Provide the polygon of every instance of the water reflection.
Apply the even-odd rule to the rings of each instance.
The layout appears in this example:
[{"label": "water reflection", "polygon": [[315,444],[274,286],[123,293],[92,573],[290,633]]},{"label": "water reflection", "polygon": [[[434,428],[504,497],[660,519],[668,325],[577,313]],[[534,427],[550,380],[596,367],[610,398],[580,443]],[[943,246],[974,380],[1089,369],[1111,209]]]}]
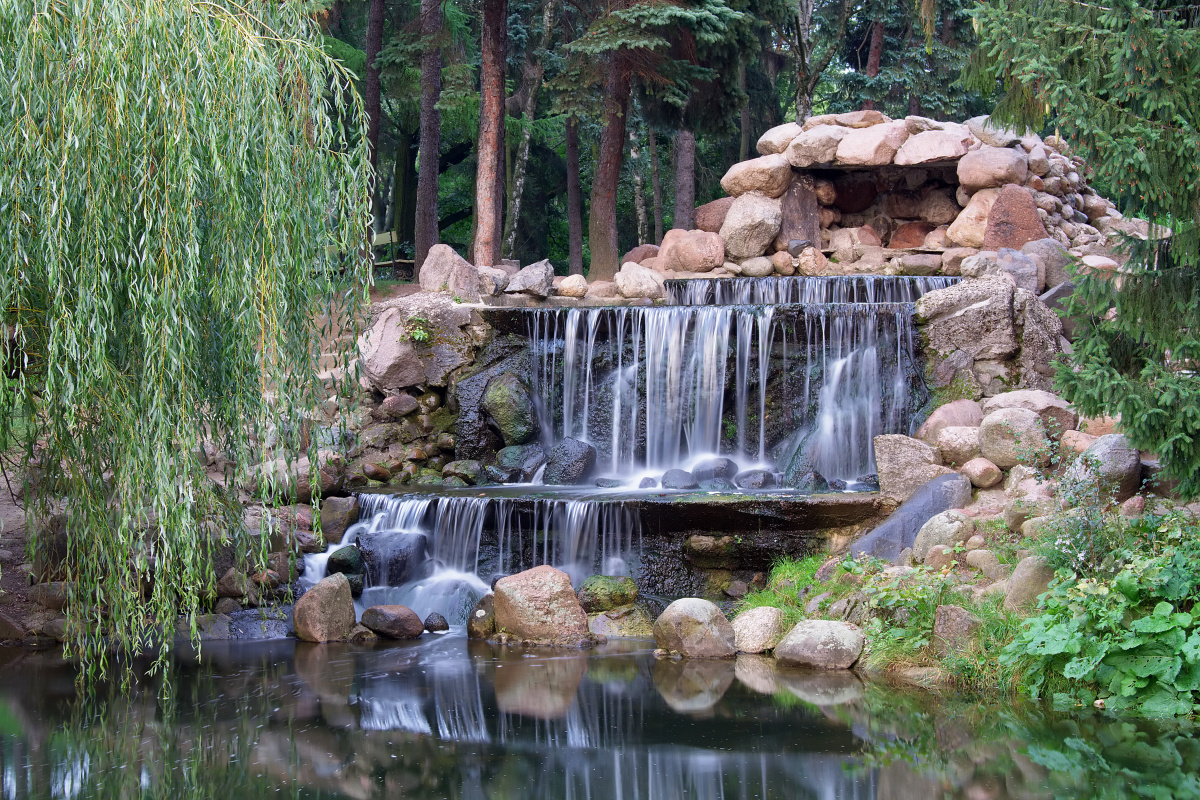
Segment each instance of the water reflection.
[{"label": "water reflection", "polygon": [[1000,798],[1200,796],[1194,774],[1200,762],[1190,723],[1136,724],[1090,713],[1067,716],[904,691],[847,674],[808,673],[777,668],[771,659],[744,656],[730,661],[656,661],[644,647],[627,641],[590,654],[501,649],[453,635],[387,646],[308,645],[285,641],[209,645],[202,660],[180,653],[167,679],[143,677],[125,694],[104,686],[86,702],[75,694],[73,669],[48,653],[0,651],[0,797],[252,797],[285,795],[358,798],[695,798]]}]

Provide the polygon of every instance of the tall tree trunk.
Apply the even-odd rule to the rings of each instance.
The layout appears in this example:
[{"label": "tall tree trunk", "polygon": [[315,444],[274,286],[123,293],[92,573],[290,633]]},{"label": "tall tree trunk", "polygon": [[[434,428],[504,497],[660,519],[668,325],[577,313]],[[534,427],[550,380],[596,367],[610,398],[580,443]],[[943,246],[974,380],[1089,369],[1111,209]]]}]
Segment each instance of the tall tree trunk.
[{"label": "tall tree trunk", "polygon": [[626,113],[630,88],[629,74],[622,66],[610,64],[606,80],[604,106],[604,125],[601,135],[599,157],[592,187],[589,220],[589,237],[591,260],[588,276],[590,280],[612,280],[619,268],[618,236],[616,214],[617,195],[624,149]]},{"label": "tall tree trunk", "polygon": [[492,266],[499,262],[500,230],[502,201],[504,146],[503,131],[505,110],[504,104],[505,52],[507,13],[507,0],[483,0],[481,79],[481,105],[476,184],[476,228],[473,252],[474,263],[479,266]]},{"label": "tall tree trunk", "polygon": [[578,123],[574,117],[569,117],[566,124],[567,200],[567,210],[569,253],[569,274],[576,275],[583,275],[583,260],[582,247],[583,239],[581,209],[581,194],[579,160]]},{"label": "tall tree trunk", "polygon": [[801,124],[811,115],[814,91],[820,77],[845,38],[848,20],[853,6],[853,0],[842,0],[837,21],[822,56],[814,61],[811,41],[815,0],[799,0],[798,22],[796,41],[797,48],[795,89],[796,121]]},{"label": "tall tree trunk", "polygon": [[648,236],[648,220],[644,192],[644,181],[641,171],[641,156],[637,141],[637,132],[636,128],[630,132],[630,154],[631,176],[633,185],[635,209],[637,224],[637,245],[646,243]]},{"label": "tall tree trunk", "polygon": [[675,213],[673,223],[674,228],[689,230],[692,228],[695,202],[695,134],[691,131],[682,129],[677,134],[676,147]]},{"label": "tall tree trunk", "polygon": [[414,242],[418,194],[417,153],[415,146],[418,132],[400,131],[398,137],[394,175],[395,216],[393,226],[397,242]]},{"label": "tall tree trunk", "polygon": [[554,1],[547,3],[543,13],[543,32],[540,50],[536,53],[529,51],[525,62],[523,79],[525,94],[523,113],[526,122],[513,169],[508,208],[504,231],[503,253],[507,257],[512,257],[515,251],[515,242],[530,148],[531,138],[538,96],[544,75],[544,57],[550,45],[554,19]]},{"label": "tall tree trunk", "polygon": [[440,134],[440,113],[436,106],[441,92],[441,48],[434,40],[441,30],[441,3],[437,0],[421,0],[421,31],[424,38],[425,49],[421,61],[421,80],[419,162],[417,185],[417,200],[414,229],[414,258],[416,271],[422,266],[430,249],[439,239],[438,216],[438,189]]},{"label": "tall tree trunk", "polygon": [[[885,26],[883,20],[878,20],[873,24],[870,41],[866,71],[867,77],[873,79],[877,77],[880,71],[881,61],[884,43]],[[869,99],[863,103],[863,109],[874,109],[874,99]]]},{"label": "tall tree trunk", "polygon": [[648,136],[651,167],[651,172],[653,203],[653,214],[655,235],[654,244],[661,245],[663,236],[662,199],[658,152],[656,141],[656,133],[653,127],[648,127]]},{"label": "tall tree trunk", "polygon": [[382,45],[385,10],[385,0],[371,0],[369,11],[365,45],[366,63],[364,81],[364,98],[365,110],[368,116],[367,140],[370,162],[374,169],[378,164],[378,144],[381,116],[381,93],[380,70],[376,64]]},{"label": "tall tree trunk", "polygon": [[[749,100],[748,95],[742,105],[740,112],[740,136],[739,161],[746,161],[750,156],[750,140],[751,136]],[[739,60],[738,69],[738,87],[745,94],[747,85],[745,58]]]},{"label": "tall tree trunk", "polygon": [[321,25],[324,32],[333,35],[340,27],[343,14],[343,4],[342,0],[334,0],[321,18]]}]

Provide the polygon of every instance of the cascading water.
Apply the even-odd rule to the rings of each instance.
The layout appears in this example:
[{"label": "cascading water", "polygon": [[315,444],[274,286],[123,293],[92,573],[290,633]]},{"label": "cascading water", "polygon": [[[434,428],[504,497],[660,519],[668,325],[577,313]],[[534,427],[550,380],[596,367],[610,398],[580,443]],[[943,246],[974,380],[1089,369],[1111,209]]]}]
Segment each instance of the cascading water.
[{"label": "cascading water", "polygon": [[681,305],[662,307],[550,309],[528,310],[536,395],[540,396],[544,445],[569,436],[597,447],[599,470],[629,483],[720,454],[731,457],[744,468],[754,466],[785,474],[800,456],[825,479],[849,482],[874,472],[872,437],[886,432],[908,432],[923,387],[915,358],[911,303],[923,293],[949,285],[955,279],[866,277],[689,280],[667,282],[671,300]]}]

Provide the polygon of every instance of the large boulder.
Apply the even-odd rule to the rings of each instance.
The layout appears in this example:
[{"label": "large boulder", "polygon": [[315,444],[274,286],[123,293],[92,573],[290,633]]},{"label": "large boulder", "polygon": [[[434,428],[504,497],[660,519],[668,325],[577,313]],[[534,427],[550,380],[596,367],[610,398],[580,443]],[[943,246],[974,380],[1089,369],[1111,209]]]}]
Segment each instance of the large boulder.
[{"label": "large boulder", "polygon": [[917,439],[898,434],[887,434],[874,437],[874,448],[881,493],[901,502],[908,499],[917,489],[938,476],[949,474],[953,471],[939,464],[937,454],[933,447]]},{"label": "large boulder", "polygon": [[910,136],[904,121],[898,121],[875,125],[868,128],[855,130],[841,140],[836,151],[836,160],[837,164],[869,166],[883,166],[891,163],[898,150]]},{"label": "large boulder", "polygon": [[765,132],[759,139],[756,146],[757,151],[762,155],[768,155],[784,153],[790,144],[802,131],[801,125],[794,122],[789,122],[772,128]]},{"label": "large boulder", "polygon": [[659,299],[665,296],[665,285],[663,277],[656,271],[632,262],[623,265],[615,277],[616,286],[621,295],[626,298],[638,298]]},{"label": "large boulder", "polygon": [[415,612],[403,605],[378,605],[365,609],[361,618],[361,624],[382,637],[393,639],[414,639],[420,637],[424,630],[424,624]]},{"label": "large boulder", "polygon": [[729,195],[736,197],[751,192],[757,192],[776,199],[786,191],[792,179],[792,169],[787,157],[782,154],[773,154],[733,164],[721,180],[722,189]]},{"label": "large boulder", "polygon": [[961,466],[981,455],[978,427],[953,426],[941,429],[935,446],[942,463],[951,466]]},{"label": "large boulder", "polygon": [[588,614],[598,613],[633,604],[637,600],[638,588],[633,579],[626,576],[593,575],[583,581],[576,593],[582,607]]},{"label": "large boulder", "polygon": [[688,658],[728,658],[736,655],[735,633],[729,621],[716,605],[708,601],[696,598],[684,598],[672,602],[656,620],[653,627],[654,637],[658,647],[679,653]]},{"label": "large boulder", "polygon": [[823,620],[802,620],[779,642],[774,651],[776,660],[782,663],[821,669],[848,669],[858,660],[864,648],[866,641],[861,629],[854,625],[842,622]]},{"label": "large boulder", "polygon": [[981,424],[983,417],[983,412],[978,402],[968,399],[960,399],[942,405],[935,409],[916,432],[916,437],[932,446],[937,444],[938,437],[942,429],[949,427],[977,427]]},{"label": "large boulder", "polygon": [[521,378],[509,371],[495,376],[489,380],[482,396],[482,407],[488,418],[499,432],[506,446],[524,445],[536,439],[540,431],[535,402],[529,387]]},{"label": "large boulder", "polygon": [[428,538],[426,534],[417,532],[399,533],[388,530],[364,530],[359,533],[357,542],[374,585],[396,586],[426,577],[431,566],[428,556]]},{"label": "large boulder", "polygon": [[[802,174],[796,178],[781,199],[781,228],[777,236],[777,249],[781,244],[785,250],[796,242],[807,242],[809,247],[819,247],[821,243],[820,221],[819,217],[820,207],[815,190],[815,183],[810,175]],[[786,252],[781,255],[787,259],[787,265],[791,267],[791,255]]]},{"label": "large boulder", "polygon": [[1062,398],[1048,391],[1039,390],[1022,389],[996,395],[983,401],[983,410],[986,415],[1004,408],[1023,408],[1036,412],[1041,419],[1046,430],[1056,440],[1060,439],[1064,433],[1075,429],[1078,418],[1070,404]]},{"label": "large boulder", "polygon": [[820,125],[805,130],[791,141],[785,152],[786,157],[791,166],[804,169],[817,164],[831,163],[835,159],[840,141],[850,133],[850,129],[836,125]]},{"label": "large boulder", "polygon": [[543,477],[543,482],[548,485],[574,485],[583,483],[592,473],[596,462],[597,452],[594,446],[573,438],[565,438],[555,446],[549,455]]},{"label": "large boulder", "polygon": [[520,638],[545,641],[574,636],[585,636],[589,633],[587,617],[572,587],[569,575],[547,564],[520,573],[502,578],[496,582],[494,606],[497,630],[507,632]]},{"label": "large boulder", "polygon": [[1004,601],[1004,608],[1009,611],[1018,612],[1029,612],[1036,606],[1037,597],[1046,591],[1055,575],[1054,570],[1040,557],[1032,556],[1021,560],[1007,580]]},{"label": "large boulder", "polygon": [[355,611],[349,582],[344,574],[336,573],[323,579],[301,596],[294,606],[293,621],[297,636],[303,641],[324,642],[340,640],[347,637],[356,624]]},{"label": "large boulder", "polygon": [[660,255],[660,246],[653,244],[639,244],[623,255],[620,260],[621,264],[631,262],[640,264],[646,260]]},{"label": "large boulder", "polygon": [[449,245],[438,244],[431,247],[420,271],[419,281],[423,291],[445,293],[458,297],[462,302],[478,303],[481,299],[479,288],[480,278],[476,268],[456,253]]},{"label": "large boulder", "polygon": [[917,318],[924,326],[924,332],[930,350],[944,358],[960,350],[971,360],[1005,361],[1016,355],[1019,345],[1013,314],[1015,288],[1010,280],[1001,276],[986,276],[977,280],[965,281],[946,288],[926,293],[916,303]]},{"label": "large boulder", "polygon": [[964,127],[948,125],[946,129],[925,131],[917,133],[905,141],[895,154],[894,163],[898,165],[912,165],[955,160],[967,154],[971,140],[970,134]]},{"label": "large boulder", "polygon": [[[705,273],[722,265],[725,259],[725,244],[720,234],[703,230],[686,231],[679,229],[671,229],[664,237],[662,246],[655,266],[658,271],[672,270],[679,272]],[[727,198],[732,206],[734,198]]]},{"label": "large boulder", "polygon": [[781,204],[779,200],[758,192],[751,192],[739,196],[731,206],[721,229],[720,236],[724,244],[726,257],[732,260],[740,260],[763,255],[781,230],[782,220]]},{"label": "large boulder", "polygon": [[917,563],[923,563],[931,548],[937,545],[951,547],[967,541],[975,532],[974,520],[958,510],[949,510],[933,516],[920,528],[912,546],[913,558]]},{"label": "large boulder", "polygon": [[1000,187],[1010,183],[1024,184],[1028,173],[1028,161],[1025,153],[1014,148],[985,146],[964,155],[957,165],[958,182],[968,193],[984,189]]},{"label": "large boulder", "polygon": [[995,263],[999,271],[1010,276],[1018,288],[1034,294],[1040,294],[1044,284],[1044,268],[1039,265],[1036,260],[1014,249],[1003,247],[999,250]]},{"label": "large boulder", "polygon": [[1007,148],[1020,143],[1022,138],[1021,134],[1010,128],[1002,128],[993,124],[987,114],[968,119],[964,124],[971,134],[985,145],[1000,148]]},{"label": "large boulder", "polygon": [[349,526],[357,522],[359,517],[359,505],[357,497],[332,497],[322,498],[320,505],[320,517],[321,529],[326,542],[340,542]]},{"label": "large boulder", "polygon": [[1068,471],[1067,480],[1095,484],[1103,500],[1111,496],[1117,502],[1122,502],[1137,494],[1141,486],[1141,460],[1139,451],[1131,445],[1123,434],[1110,434],[1100,437],[1079,456]]},{"label": "large boulder", "polygon": [[983,242],[984,249],[995,250],[1002,248],[1020,248],[1029,242],[1041,240],[1047,236],[1046,229],[1038,213],[1039,209],[1028,189],[1014,184],[1008,184],[1002,188],[989,214]]},{"label": "large boulder", "polygon": [[1044,463],[1047,457],[1049,443],[1042,420],[1036,412],[1022,408],[1002,408],[986,415],[980,427],[980,448],[983,456],[1002,469],[1006,469],[1022,464]]},{"label": "large boulder", "polygon": [[[364,376],[373,388],[386,395],[396,395],[404,388],[416,386],[446,387],[453,372],[473,362],[478,340],[470,309],[456,303],[447,295],[423,292],[383,302],[378,318],[358,340],[360,362]],[[414,337],[415,330],[423,332],[420,340]]]},{"label": "large boulder", "polygon": [[525,267],[510,279],[504,290],[506,294],[524,293],[543,298],[547,297],[551,294],[553,286],[554,270],[550,260],[544,260]]},{"label": "large boulder", "polygon": [[744,653],[760,653],[774,649],[786,631],[784,612],[779,608],[764,606],[746,610],[739,614],[732,622],[735,639],[735,645],[738,651]]},{"label": "large boulder", "polygon": [[468,615],[467,624],[467,633],[469,639],[487,639],[496,633],[495,598],[495,594],[487,594],[479,600]]},{"label": "large boulder", "polygon": [[966,462],[959,471],[970,480],[973,486],[984,489],[995,487],[1003,478],[1003,473],[994,463],[981,456]]},{"label": "large boulder", "polygon": [[698,230],[713,233],[719,233],[726,216],[735,199],[731,197],[723,197],[700,206],[695,209],[694,224]]},{"label": "large boulder", "polygon": [[855,556],[864,555],[894,562],[898,560],[903,550],[912,547],[920,530],[930,518],[948,510],[966,507],[972,500],[972,487],[970,481],[962,475],[951,473],[934,479],[919,489],[882,523],[873,530],[850,545],[850,553]]},{"label": "large boulder", "polygon": [[1067,271],[1067,267],[1071,264],[1072,256],[1062,244],[1055,239],[1048,237],[1028,242],[1021,247],[1021,252],[1027,255],[1035,256],[1043,262],[1045,274],[1045,282],[1047,286],[1054,287],[1067,282],[1071,280],[1071,276]]},{"label": "large boulder", "polygon": [[946,233],[948,240],[960,246],[978,248],[982,247],[986,234],[988,217],[999,195],[999,189],[984,189],[973,194],[965,207],[950,225]]}]

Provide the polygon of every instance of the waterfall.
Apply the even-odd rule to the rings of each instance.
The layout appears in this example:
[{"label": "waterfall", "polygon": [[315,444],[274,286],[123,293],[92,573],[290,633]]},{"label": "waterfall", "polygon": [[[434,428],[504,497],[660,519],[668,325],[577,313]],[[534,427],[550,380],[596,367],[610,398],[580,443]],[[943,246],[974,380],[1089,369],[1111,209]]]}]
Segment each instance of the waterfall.
[{"label": "waterfall", "polygon": [[672,305],[755,305],[900,302],[911,303],[927,292],[948,287],[958,282],[958,277],[903,277],[864,275],[865,276],[729,278],[674,280],[666,280],[667,300]]}]

